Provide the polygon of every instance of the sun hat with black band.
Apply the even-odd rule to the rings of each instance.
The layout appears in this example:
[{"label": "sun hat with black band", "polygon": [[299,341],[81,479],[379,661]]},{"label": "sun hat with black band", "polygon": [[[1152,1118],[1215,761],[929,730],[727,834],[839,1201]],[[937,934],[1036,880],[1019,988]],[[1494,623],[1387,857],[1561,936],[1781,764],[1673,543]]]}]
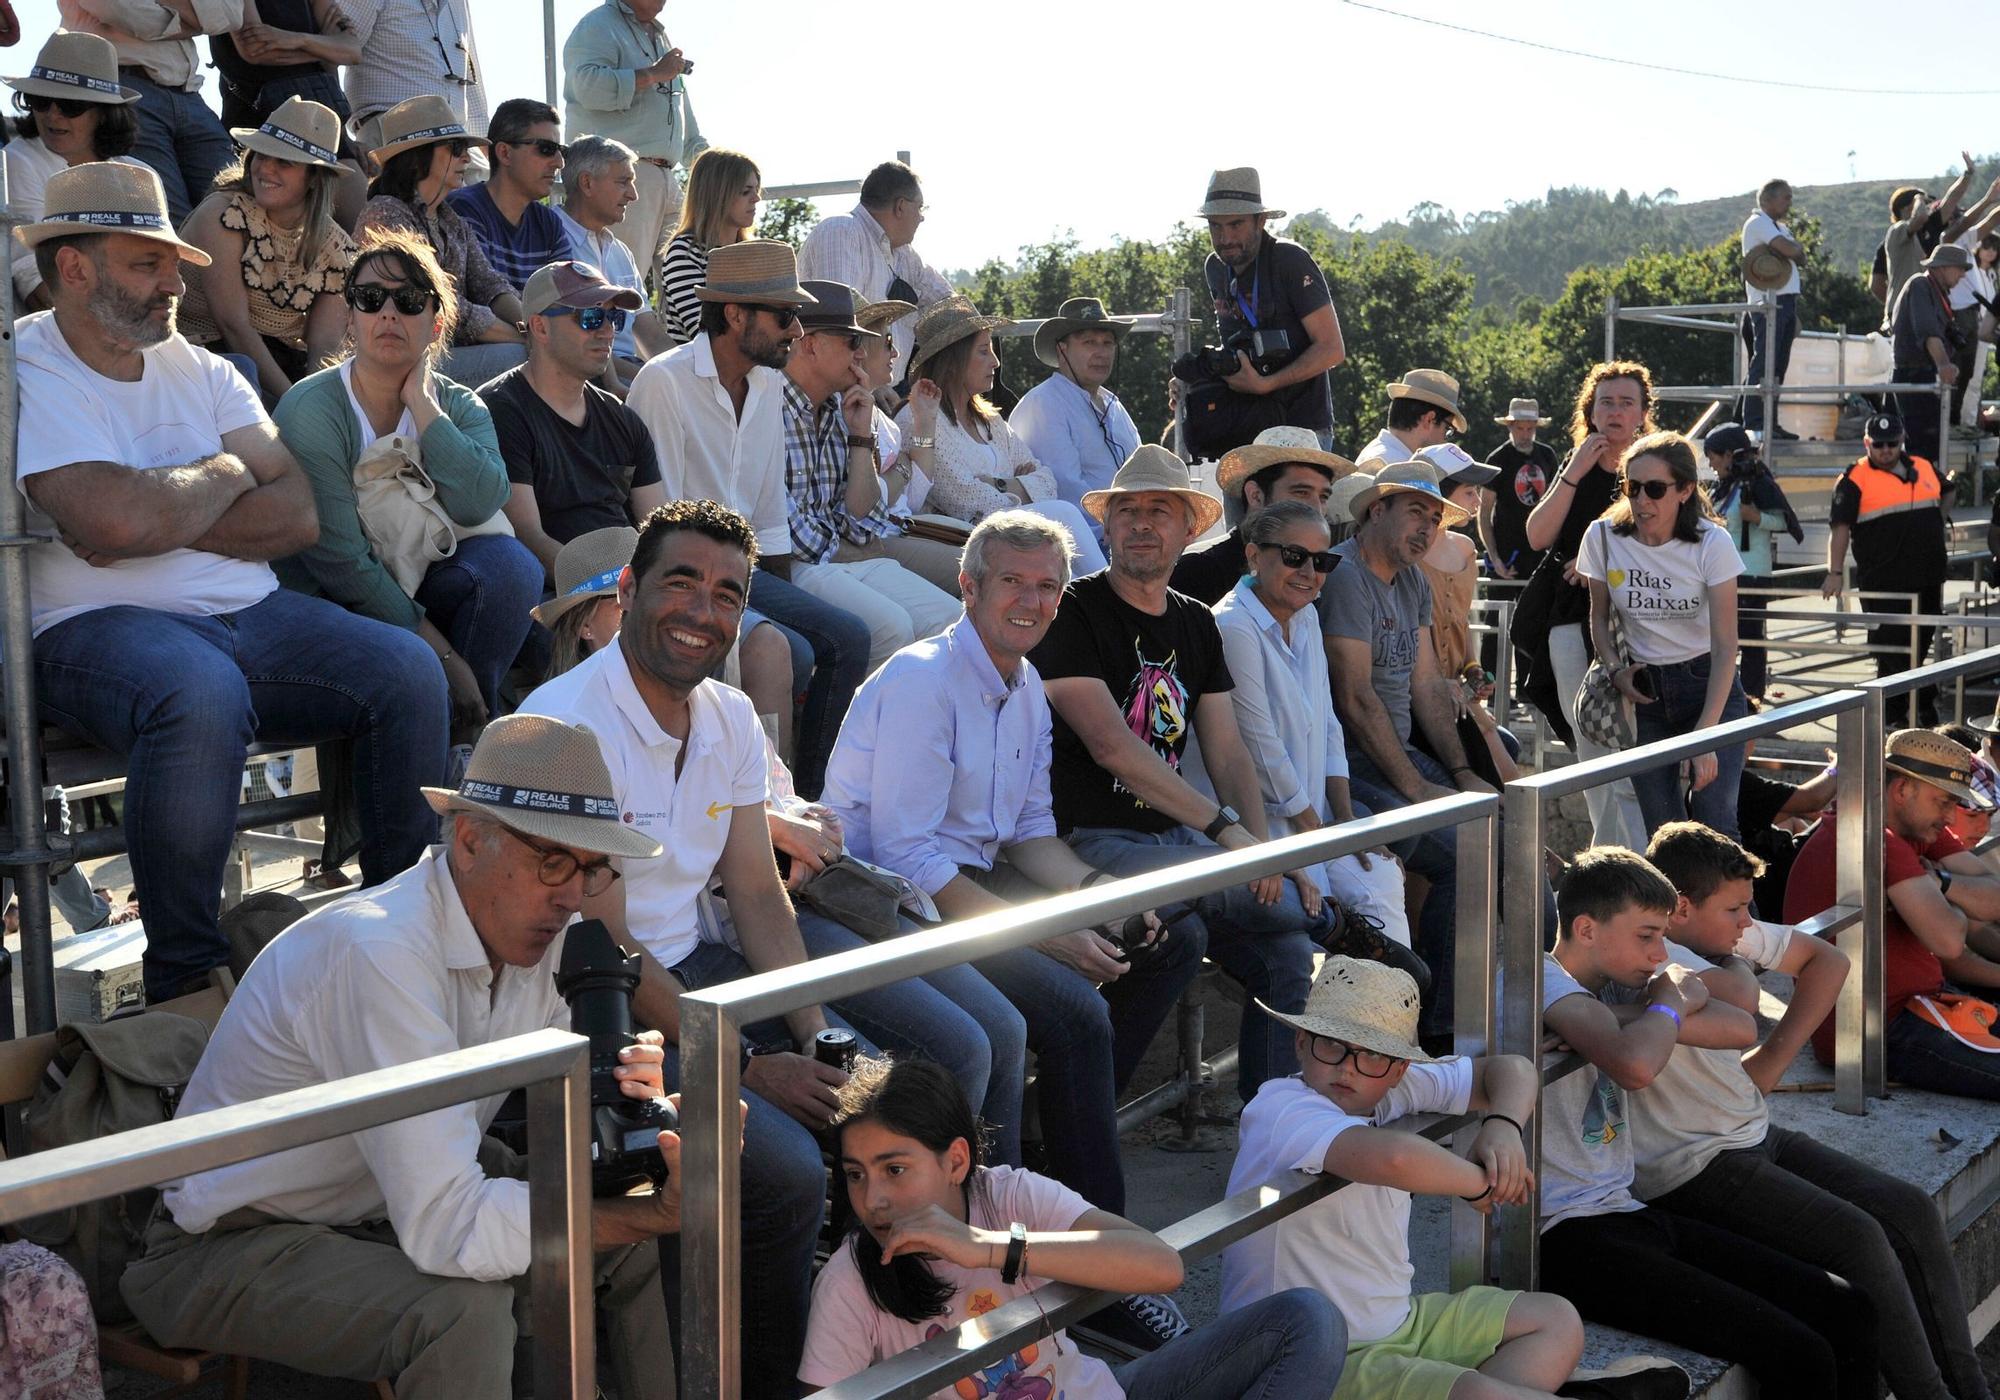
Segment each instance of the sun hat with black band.
[{"label": "sun hat with black band", "polygon": [[59,29],[44,43],[28,75],[0,79],[25,95],[121,106],[140,100],[141,93],[119,83],[119,56],[114,43],[99,35]]},{"label": "sun hat with black band", "polygon": [[1039,361],[1052,368],[1063,368],[1057,350],[1059,342],[1070,335],[1085,330],[1106,330],[1120,343],[1136,322],[1136,318],[1111,316],[1105,309],[1100,299],[1093,297],[1076,297],[1063,301],[1055,315],[1038,326],[1033,341],[1033,352]]},{"label": "sun hat with black band", "polygon": [[1008,317],[982,315],[971,300],[961,295],[956,295],[935,303],[921,311],[914,331],[915,345],[911,361],[913,371],[950,346],[983,330],[990,330],[1014,324]]},{"label": "sun hat with black band", "polygon": [[1465,523],[1472,518],[1470,512],[1444,498],[1436,469],[1427,462],[1413,460],[1382,466],[1369,485],[1356,493],[1349,506],[1353,518],[1357,523],[1365,519],[1369,508],[1378,500],[1393,493],[1412,493],[1424,495],[1443,506],[1442,524],[1447,527]]},{"label": "sun hat with black band", "polygon": [[1452,376],[1436,369],[1416,369],[1406,373],[1401,380],[1388,386],[1387,395],[1391,400],[1409,398],[1447,410],[1457,432],[1468,432],[1469,423],[1459,406],[1460,383]]},{"label": "sun hat with black band", "polygon": [[854,290],[845,284],[827,280],[805,280],[799,284],[813,299],[798,309],[799,322],[806,333],[823,332],[871,335],[881,334],[857,323]]},{"label": "sun hat with black band", "polygon": [[815,299],[798,281],[795,249],[779,240],[755,239],[717,247],[710,252],[703,282],[695,288],[695,295],[701,301],[744,304],[808,305]]},{"label": "sun hat with black band", "polygon": [[1226,217],[1264,215],[1270,218],[1284,218],[1287,211],[1264,206],[1259,172],[1250,166],[1213,171],[1208,183],[1204,203],[1195,213],[1197,217]]},{"label": "sun hat with black band", "polygon": [[616,596],[619,577],[636,552],[639,532],[630,526],[612,526],[586,532],[560,546],[553,568],[556,596],[531,610],[533,618],[545,627],[553,628],[557,620],[570,610],[597,599]]},{"label": "sun hat with black band", "polygon": [[1086,513],[1099,521],[1105,520],[1113,497],[1120,494],[1167,492],[1182,498],[1192,512],[1197,536],[1206,532],[1223,514],[1221,501],[1193,487],[1186,463],[1165,448],[1154,444],[1142,444],[1120,467],[1107,488],[1084,493],[1079,504]]},{"label": "sun hat with black band", "polygon": [[1350,459],[1321,449],[1318,435],[1313,430],[1280,424],[1260,431],[1251,444],[1233,449],[1224,455],[1216,470],[1215,479],[1218,489],[1231,496],[1241,496],[1244,481],[1271,466],[1297,463],[1322,471],[1334,482],[1358,470]]},{"label": "sun hat with black band", "polygon": [[1405,971],[1372,961],[1338,954],[1327,959],[1313,982],[1302,1013],[1285,1014],[1257,999],[1257,1006],[1277,1020],[1306,1034],[1334,1039],[1354,1047],[1417,1063],[1435,1063],[1437,1058],[1426,1054],[1416,1042],[1421,1000],[1416,982]]},{"label": "sun hat with black band", "polygon": [[624,821],[613,784],[595,734],[590,729],[544,716],[515,714],[491,722],[478,740],[458,791],[427,787],[421,789],[429,805],[441,816],[461,811],[486,817],[525,835],[596,854],[644,859],[660,855],[663,847]]},{"label": "sun hat with black band", "polygon": [[129,234],[172,245],[187,262],[206,268],[212,260],[209,254],[175,236],[160,178],[151,168],[122,160],[79,164],[50,175],[44,187],[44,215],[39,221],[15,228],[15,238],[28,249],[51,239],[96,234]]},{"label": "sun hat with black band", "polygon": [[488,140],[472,133],[457,116],[443,97],[435,94],[420,94],[392,107],[380,116],[381,145],[368,153],[380,165],[404,151],[431,144],[461,140],[473,145],[491,148]]},{"label": "sun hat with black band", "polygon": [[1956,742],[1926,729],[1905,729],[1891,734],[1887,740],[1884,763],[1888,771],[1926,783],[1943,791],[1962,805],[1977,811],[1990,811],[1994,808],[1973,786],[1972,753]]},{"label": "sun hat with black band", "polygon": [[340,138],[340,118],[333,110],[320,103],[294,95],[274,110],[258,128],[230,128],[230,135],[244,150],[298,163],[334,169],[341,169],[337,151]]}]

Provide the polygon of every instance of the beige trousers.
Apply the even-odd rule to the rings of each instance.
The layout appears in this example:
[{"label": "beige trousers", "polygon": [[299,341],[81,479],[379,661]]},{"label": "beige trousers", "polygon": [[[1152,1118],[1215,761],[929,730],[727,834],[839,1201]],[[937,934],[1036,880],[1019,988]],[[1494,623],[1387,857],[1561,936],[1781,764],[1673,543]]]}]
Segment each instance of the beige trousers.
[{"label": "beige trousers", "polygon": [[625,218],[610,228],[632,254],[648,292],[657,298],[657,266],[662,248],[678,221],[682,205],[682,190],[675,172],[643,160],[635,163],[636,200],[626,208]]}]

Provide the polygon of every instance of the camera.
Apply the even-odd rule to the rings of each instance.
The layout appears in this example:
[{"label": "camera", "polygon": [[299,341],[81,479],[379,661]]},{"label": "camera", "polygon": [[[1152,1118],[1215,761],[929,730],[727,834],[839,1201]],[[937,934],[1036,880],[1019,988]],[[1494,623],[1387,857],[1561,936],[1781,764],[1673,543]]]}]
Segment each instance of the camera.
[{"label": "camera", "polygon": [[643,1100],[626,1097],[615,1074],[621,1050],[635,1042],[631,1006],[632,996],[640,981],[639,958],[624,958],[602,921],[585,919],[569,928],[554,985],[570,1007],[571,1028],[590,1042],[590,1151],[594,1195],[621,1196],[646,1181],[657,1188],[666,1182],[666,1167],[658,1145],[658,1132],[678,1129],[678,1115],[665,1099]]},{"label": "camera", "polygon": [[683,75],[688,75],[693,73],[696,65],[692,59],[683,58],[682,62],[683,66],[682,71]]},{"label": "camera", "polygon": [[1271,374],[1294,358],[1289,332],[1277,328],[1242,330],[1226,338],[1221,346],[1201,346],[1173,362],[1173,375],[1187,385],[1225,380],[1239,370],[1238,354],[1247,355],[1258,374]]}]

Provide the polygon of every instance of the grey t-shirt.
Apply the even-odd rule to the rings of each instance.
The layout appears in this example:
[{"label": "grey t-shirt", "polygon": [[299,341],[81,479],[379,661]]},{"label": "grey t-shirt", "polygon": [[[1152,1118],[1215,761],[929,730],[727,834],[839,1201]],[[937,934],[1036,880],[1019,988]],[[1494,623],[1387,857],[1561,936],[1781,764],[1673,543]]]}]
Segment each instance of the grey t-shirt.
[{"label": "grey t-shirt", "polygon": [[1411,681],[1421,633],[1431,626],[1432,600],[1430,585],[1419,567],[1401,569],[1390,584],[1382,582],[1359,554],[1358,541],[1349,539],[1334,550],[1342,559],[1324,584],[1323,624],[1329,636],[1368,643],[1371,650],[1371,677],[1374,690],[1387,711],[1399,740],[1407,746],[1411,733]]},{"label": "grey t-shirt", "polygon": [[[1630,1193],[1635,1171],[1634,1143],[1628,1122],[1626,1092],[1594,1066],[1588,1064],[1545,1087],[1542,1098],[1541,1230],[1569,1219],[1640,1210],[1644,1205]],[[1572,978],[1551,954],[1544,954],[1542,1010],[1569,996],[1592,994]]]}]

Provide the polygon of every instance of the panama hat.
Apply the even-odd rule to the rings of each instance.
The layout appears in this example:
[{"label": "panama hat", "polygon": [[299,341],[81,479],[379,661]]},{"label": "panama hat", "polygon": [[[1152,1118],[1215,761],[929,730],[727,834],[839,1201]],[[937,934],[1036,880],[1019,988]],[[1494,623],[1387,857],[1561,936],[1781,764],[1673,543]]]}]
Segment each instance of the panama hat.
[{"label": "panama hat", "polygon": [[1921,265],[1924,269],[1945,269],[1950,268],[1969,269],[1972,265],[1971,253],[1963,246],[1953,243],[1940,243],[1924,260]]},{"label": "panama hat", "polygon": [[1418,369],[1407,372],[1401,380],[1388,386],[1387,393],[1391,399],[1410,398],[1448,410],[1457,432],[1467,432],[1469,424],[1459,407],[1460,384],[1454,377],[1435,369]]},{"label": "panama hat", "polygon": [[1961,805],[1977,811],[1992,811],[1994,805],[1974,790],[1972,769],[1974,755],[1962,745],[1926,729],[1905,729],[1891,734],[1886,743],[1885,767],[1888,771],[1929,784],[1947,793]]},{"label": "panama hat", "polygon": [[456,115],[443,97],[435,94],[420,94],[392,107],[380,117],[381,146],[371,149],[370,154],[379,165],[404,151],[435,143],[462,140],[483,147],[491,147],[488,139],[473,134]]},{"label": "panama hat", "polygon": [[1158,445],[1146,444],[1139,447],[1118,470],[1107,488],[1084,493],[1080,502],[1085,512],[1101,522],[1105,519],[1110,498],[1118,494],[1150,492],[1172,492],[1189,505],[1194,517],[1196,536],[1205,533],[1222,516],[1223,508],[1220,501],[1192,487],[1186,464],[1175,454]]},{"label": "panama hat", "polygon": [[1241,496],[1244,481],[1266,467],[1297,462],[1323,471],[1336,481],[1355,472],[1358,467],[1349,459],[1322,449],[1317,434],[1310,429],[1282,425],[1262,430],[1250,445],[1236,448],[1225,454],[1217,468],[1215,476],[1217,488],[1232,496]]},{"label": "panama hat", "polygon": [[1521,422],[1539,423],[1544,419],[1539,410],[1538,401],[1532,398],[1515,398],[1510,401],[1508,413],[1493,420],[1495,423],[1504,425]]},{"label": "panama hat", "polygon": [[28,75],[0,79],[23,94],[122,106],[139,100],[141,93],[119,83],[119,57],[114,43],[98,34],[59,30],[44,43]]},{"label": "panama hat", "polygon": [[661,845],[622,821],[619,801],[597,740],[590,729],[545,716],[517,714],[495,720],[481,733],[458,791],[427,787],[421,789],[431,808],[440,815],[465,811],[490,818],[518,832],[577,849],[613,856],[648,858],[661,855]]},{"label": "panama hat", "polygon": [[1392,493],[1412,493],[1424,495],[1438,502],[1444,509],[1443,524],[1447,527],[1461,524],[1471,518],[1471,513],[1444,499],[1436,469],[1427,462],[1412,460],[1383,466],[1367,487],[1357,492],[1348,506],[1356,522],[1361,521],[1376,501]]},{"label": "panama hat", "polygon": [[1262,199],[1260,175],[1255,168],[1242,167],[1213,171],[1209,180],[1203,205],[1196,212],[1197,217],[1225,217],[1260,214],[1275,218],[1285,218],[1286,211],[1265,206]]},{"label": "panama hat", "polygon": [[124,233],[171,244],[189,264],[206,267],[212,262],[209,254],[175,236],[159,176],[148,167],[124,161],[80,163],[51,175],[45,184],[43,218],[15,229],[15,237],[28,249],[50,239],[102,233]]},{"label": "panama hat", "polygon": [[915,347],[911,362],[912,370],[931,360],[944,349],[979,332],[1012,325],[1011,318],[982,315],[971,300],[961,295],[956,295],[935,303],[920,313],[915,329]]},{"label": "panama hat", "polygon": [[711,302],[758,304],[804,305],[814,302],[814,296],[799,284],[795,252],[790,244],[776,240],[753,239],[711,249],[703,283],[694,290],[698,299]]},{"label": "panama hat", "polygon": [[294,95],[274,110],[261,126],[254,128],[231,128],[230,134],[245,150],[300,163],[336,169],[340,168],[337,150],[340,138],[340,118],[333,110],[320,103]]},{"label": "panama hat", "polygon": [[837,281],[809,279],[800,284],[813,300],[799,309],[798,316],[805,333],[827,332],[874,335],[880,334],[859,324],[856,318],[857,307],[853,288]]},{"label": "panama hat", "polygon": [[1448,442],[1430,446],[1418,452],[1414,460],[1428,463],[1438,472],[1441,489],[1449,484],[1488,485],[1500,474],[1499,468],[1478,461],[1457,444]]},{"label": "panama hat", "polygon": [[1037,359],[1051,368],[1062,368],[1057,353],[1057,344],[1071,334],[1088,329],[1107,330],[1120,342],[1135,323],[1136,318],[1113,316],[1107,313],[1100,299],[1093,297],[1075,297],[1064,301],[1053,318],[1046,319],[1034,334],[1033,351]]},{"label": "panama hat", "polygon": [[1356,518],[1352,506],[1355,497],[1372,485],[1374,477],[1364,468],[1358,468],[1354,473],[1336,481],[1333,490],[1324,507],[1329,522],[1335,524],[1353,524]]},{"label": "panama hat", "polygon": [[1286,1015],[1258,999],[1256,1005],[1277,1020],[1306,1034],[1331,1038],[1404,1061],[1433,1064],[1438,1058],[1425,1054],[1416,1041],[1421,1002],[1418,985],[1408,973],[1379,962],[1338,954],[1327,959],[1312,984],[1302,1013]]},{"label": "panama hat", "polygon": [[1782,289],[1790,280],[1793,269],[1792,263],[1766,245],[1761,244],[1742,255],[1741,266],[1743,280],[1756,290],[1771,291]]},{"label": "panama hat", "polygon": [[915,303],[896,299],[872,300],[857,291],[852,293],[854,322],[866,332],[879,336],[885,334],[889,327],[917,310]]},{"label": "panama hat", "polygon": [[637,530],[629,526],[604,527],[582,534],[561,546],[554,563],[555,597],[530,610],[536,621],[551,629],[562,615],[593,600],[616,595],[619,577],[635,555],[639,536]]}]

